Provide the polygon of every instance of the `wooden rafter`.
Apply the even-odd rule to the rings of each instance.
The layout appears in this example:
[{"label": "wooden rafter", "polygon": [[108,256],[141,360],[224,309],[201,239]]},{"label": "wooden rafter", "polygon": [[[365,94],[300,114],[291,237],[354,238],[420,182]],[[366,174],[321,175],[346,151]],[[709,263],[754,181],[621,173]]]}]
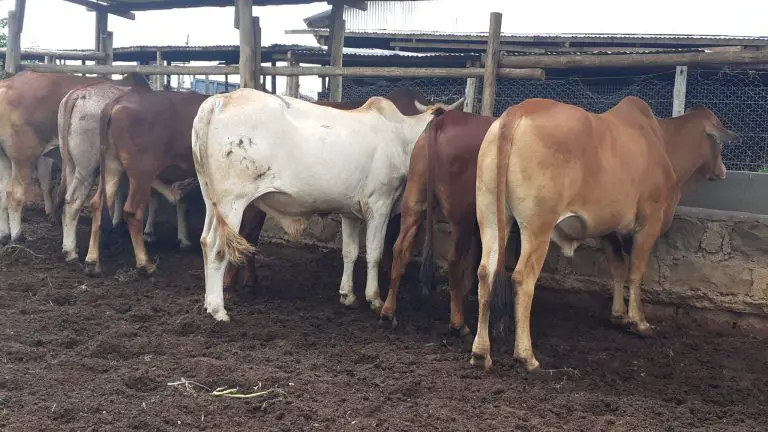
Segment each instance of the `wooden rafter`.
[{"label": "wooden rafter", "polygon": [[131,20],[135,20],[135,14],[129,11],[122,11],[115,8],[115,7],[89,0],[65,0],[65,1],[82,6],[89,8],[98,12],[104,12],[127,19]]}]

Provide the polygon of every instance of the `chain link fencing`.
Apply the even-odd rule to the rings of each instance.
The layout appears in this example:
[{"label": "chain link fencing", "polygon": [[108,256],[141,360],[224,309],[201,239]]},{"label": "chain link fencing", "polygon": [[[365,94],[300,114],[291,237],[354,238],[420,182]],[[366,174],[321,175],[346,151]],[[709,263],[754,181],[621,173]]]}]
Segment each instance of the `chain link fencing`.
[{"label": "chain link fencing", "polygon": [[[724,125],[741,136],[742,144],[738,146],[727,146],[723,151],[724,162],[729,170],[760,172],[768,172],[768,72],[716,70],[689,70],[686,89],[686,107],[704,106],[710,109],[720,118]],[[494,115],[498,116],[508,107],[529,98],[548,98],[575,105],[596,113],[601,113],[611,108],[626,96],[636,96],[646,101],[659,117],[671,117],[675,72],[672,68],[669,72],[624,76],[548,78],[542,81],[509,79],[501,79],[497,82],[496,99]],[[417,90],[434,102],[451,103],[465,95],[468,80],[449,78],[344,78],[342,82],[343,101],[364,100],[372,96],[384,95],[397,88],[408,88]],[[473,112],[479,113],[482,96],[482,79],[477,79]],[[317,92],[317,100],[328,100],[328,92]]]}]

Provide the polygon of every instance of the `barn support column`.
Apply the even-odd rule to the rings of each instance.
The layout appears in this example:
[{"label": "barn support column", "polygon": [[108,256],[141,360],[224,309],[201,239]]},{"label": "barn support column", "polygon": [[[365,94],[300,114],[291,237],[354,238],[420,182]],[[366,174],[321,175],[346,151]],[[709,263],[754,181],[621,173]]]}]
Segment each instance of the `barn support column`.
[{"label": "barn support column", "polygon": [[258,84],[258,65],[255,53],[254,23],[253,10],[253,0],[237,0],[236,7],[236,14],[238,23],[240,47],[239,61],[240,83],[240,88],[255,88]]},{"label": "barn support column", "polygon": [[21,33],[21,29],[23,26],[23,6],[21,7],[22,13],[19,13],[19,3],[23,3],[23,1],[16,4],[17,9],[8,11],[7,33],[7,37],[6,41],[7,45],[5,60],[5,72],[16,74],[19,70],[21,61],[21,49],[20,45]]},{"label": "barn support column", "polygon": [[[94,49],[97,51],[101,51],[101,47],[102,45],[101,40],[102,36],[108,29],[108,13],[104,11],[95,11],[95,34]],[[96,64],[103,64],[100,60]]]},{"label": "barn support column", "polygon": [[493,116],[496,93],[496,86],[499,58],[499,50],[502,18],[502,14],[497,12],[492,12],[490,16],[490,22],[488,40],[483,87],[482,105],[480,115]]},{"label": "barn support column", "polygon": [[[345,23],[343,18],[344,4],[340,3],[334,3],[331,11],[329,35],[330,67],[342,67],[345,27]],[[330,101],[341,102],[342,96],[342,76],[333,76],[329,77],[330,87]]]},{"label": "barn support column", "polygon": [[685,112],[687,77],[688,66],[677,66],[676,70],[673,94],[673,99],[672,116],[676,117],[683,114]]},{"label": "barn support column", "polygon": [[[476,95],[477,93],[478,81],[477,77],[471,77],[467,79],[465,93],[465,98],[463,112],[474,113]],[[479,67],[478,62],[474,61],[467,61],[467,67]]]},{"label": "barn support column", "polygon": [[[271,75],[271,93],[273,94],[277,94],[277,79],[276,75]],[[272,61],[271,64],[272,68],[276,67],[277,63],[276,61]]]}]

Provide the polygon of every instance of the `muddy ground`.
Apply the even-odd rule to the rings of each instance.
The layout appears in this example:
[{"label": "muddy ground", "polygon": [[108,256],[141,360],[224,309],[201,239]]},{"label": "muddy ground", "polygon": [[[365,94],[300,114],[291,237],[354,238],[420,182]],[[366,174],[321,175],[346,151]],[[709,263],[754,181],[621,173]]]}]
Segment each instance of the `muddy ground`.
[{"label": "muddy ground", "polygon": [[[576,295],[541,288],[535,296],[533,316],[534,347],[543,367],[560,371],[533,375],[522,372],[511,359],[511,341],[494,347],[494,369],[486,374],[469,366],[470,344],[445,337],[449,307],[442,297],[427,305],[416,302],[413,282],[403,287],[396,331],[381,330],[370,309],[346,310],[337,302],[342,260],[338,252],[265,243],[259,250],[260,286],[250,292],[242,292],[227,305],[233,322],[219,324],[203,311],[203,274],[200,251],[178,252],[174,247],[175,226],[158,226],[159,243],[149,249],[159,260],[159,270],[152,281],[130,273],[134,261],[126,233],[113,235],[111,249],[103,253],[104,278],[87,278],[78,264],[66,265],[60,253],[60,227],[51,226],[39,209],[27,211],[28,250],[7,248],[0,258],[0,428],[4,431],[34,431],[355,430],[570,430],[658,431],[705,430],[752,431],[768,429],[768,346],[764,338],[727,328],[713,332],[671,321],[655,321],[657,337],[646,341],[613,328],[608,322],[609,301],[606,296]],[[239,387],[240,392],[271,391],[254,399],[214,396],[198,385],[168,385],[186,378],[209,388]],[[89,220],[82,218],[78,241],[84,258]],[[355,289],[362,299],[364,262],[359,261]]]}]

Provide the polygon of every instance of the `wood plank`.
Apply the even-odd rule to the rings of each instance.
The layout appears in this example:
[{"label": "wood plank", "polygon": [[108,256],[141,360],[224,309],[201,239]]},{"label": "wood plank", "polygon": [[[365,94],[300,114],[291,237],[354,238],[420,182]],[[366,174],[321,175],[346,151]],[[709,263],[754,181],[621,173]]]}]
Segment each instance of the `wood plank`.
[{"label": "wood plank", "polygon": [[92,9],[97,12],[102,12],[110,14],[131,20],[135,20],[135,14],[129,11],[121,11],[109,6],[103,4],[88,0],[65,0],[65,1]]},{"label": "wood plank", "polygon": [[[768,63],[768,51],[727,51],[721,52],[661,54],[592,55],[575,54],[571,55],[545,55],[501,56],[498,62],[500,67],[509,68],[527,68],[531,67],[561,69],[573,68],[628,67],[687,66],[709,64],[761,64]],[[483,55],[483,61],[487,58]]]},{"label": "wood plank", "polygon": [[483,85],[483,92],[481,108],[481,115],[492,116],[494,107],[496,92],[496,83],[499,64],[499,50],[501,30],[502,17],[501,13],[496,12],[492,12],[490,16],[488,45],[487,46],[486,56],[489,60],[485,66]]},{"label": "wood plank", "polygon": [[[58,59],[73,60],[102,60],[105,58],[105,54],[97,51],[85,51],[81,52],[77,51],[63,51],[53,50],[31,49],[23,49],[21,53],[22,58],[29,57],[54,57]],[[0,55],[5,55],[6,51],[6,48],[0,48]]]}]

